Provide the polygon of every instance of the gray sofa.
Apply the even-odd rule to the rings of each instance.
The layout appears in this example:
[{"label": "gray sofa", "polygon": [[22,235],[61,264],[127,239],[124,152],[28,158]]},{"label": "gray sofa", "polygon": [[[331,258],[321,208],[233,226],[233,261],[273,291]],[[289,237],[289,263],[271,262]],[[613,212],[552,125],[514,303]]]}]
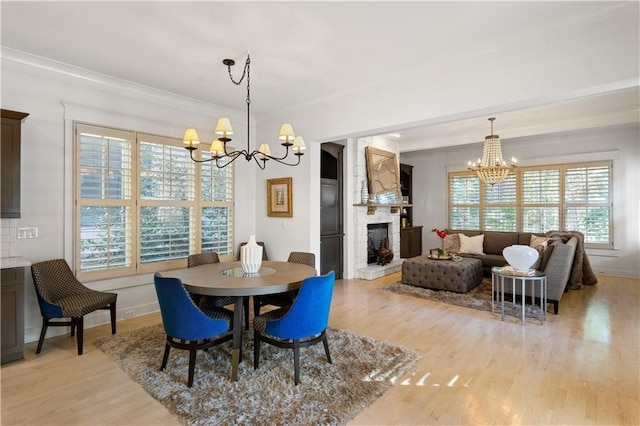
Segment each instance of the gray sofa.
[{"label": "gray sofa", "polygon": [[[572,237],[565,243],[559,238],[550,238],[546,248],[537,247],[540,254],[538,262],[533,266],[537,269],[545,272],[547,276],[547,300],[554,305],[554,313],[558,314],[560,300],[567,287],[572,270],[576,248],[578,241],[577,237]],[[492,266],[504,267],[507,263],[502,255],[502,251],[505,247],[518,244],[529,245],[532,233],[465,230],[454,230],[446,229],[447,238],[453,241],[454,247],[456,234],[461,233],[467,236],[473,236],[484,234],[483,255],[459,253],[460,256],[476,258],[482,262],[484,275],[489,276]],[[516,295],[520,295],[520,289],[515,290]],[[539,297],[537,288],[534,296]],[[534,234],[542,236],[542,234]]]}]

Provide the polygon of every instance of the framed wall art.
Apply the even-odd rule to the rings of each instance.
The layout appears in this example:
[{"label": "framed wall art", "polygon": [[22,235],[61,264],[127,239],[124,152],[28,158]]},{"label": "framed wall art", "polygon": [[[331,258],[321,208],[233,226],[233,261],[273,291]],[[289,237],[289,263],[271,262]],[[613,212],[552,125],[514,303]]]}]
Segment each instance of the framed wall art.
[{"label": "framed wall art", "polygon": [[292,200],[292,178],[290,177],[283,178],[267,179],[267,215],[270,217],[293,217]]},{"label": "framed wall art", "polygon": [[400,179],[399,166],[396,154],[391,152],[385,151],[368,146],[365,148],[366,164],[368,177],[369,195],[369,201],[378,204],[398,204],[402,202],[402,197],[400,189]]}]

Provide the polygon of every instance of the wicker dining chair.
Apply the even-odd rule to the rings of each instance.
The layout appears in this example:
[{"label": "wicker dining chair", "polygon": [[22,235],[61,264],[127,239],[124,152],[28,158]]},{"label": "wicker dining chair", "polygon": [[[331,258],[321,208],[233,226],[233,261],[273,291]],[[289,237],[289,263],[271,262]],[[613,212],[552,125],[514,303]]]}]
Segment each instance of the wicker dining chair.
[{"label": "wicker dining chair", "polygon": [[[254,302],[254,317],[258,316],[262,307],[269,305],[280,307],[284,307],[291,306],[299,290],[292,290],[284,293],[260,296],[254,296],[253,300]],[[315,268],[315,254],[307,252],[299,252],[295,251],[290,253],[287,262],[293,263],[304,264]]]},{"label": "wicker dining chair", "polygon": [[[36,354],[41,352],[46,333],[49,326],[71,326],[70,336],[74,336],[77,330],[77,350],[79,356],[83,354],[83,332],[84,316],[97,310],[104,309],[110,311],[111,327],[112,334],[116,334],[116,307],[117,293],[97,291],[86,287],[77,280],[66,261],[62,259],[55,259],[31,264],[31,270],[38,302],[43,319],[42,327],[37,347]],[[51,321],[55,319],[63,319],[68,317],[71,321]]]},{"label": "wicker dining chair", "polygon": [[[258,241],[257,244],[263,247],[262,256],[262,260],[264,261],[268,261],[267,251],[266,250],[265,243],[261,241]],[[241,260],[241,247],[247,244],[247,242],[241,242],[238,248],[237,256],[236,260]]]},{"label": "wicker dining chair", "polygon": [[[190,294],[195,304],[202,308],[221,308],[226,306],[235,304],[236,298],[231,296],[203,296],[194,294]],[[187,259],[187,267],[194,267],[206,264],[220,263],[219,256],[216,252],[211,252],[207,253],[201,253],[189,255]],[[248,330],[250,326],[249,321],[249,298],[245,297],[243,300],[243,305],[245,324],[246,329]]]}]

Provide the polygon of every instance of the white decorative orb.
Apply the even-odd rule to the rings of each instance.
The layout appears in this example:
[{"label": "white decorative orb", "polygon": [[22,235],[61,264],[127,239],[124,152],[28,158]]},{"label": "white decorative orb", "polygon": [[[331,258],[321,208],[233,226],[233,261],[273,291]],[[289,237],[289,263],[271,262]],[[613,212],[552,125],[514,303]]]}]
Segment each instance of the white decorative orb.
[{"label": "white decorative orb", "polygon": [[539,255],[537,250],[527,245],[514,245],[503,248],[503,255],[509,264],[517,271],[528,271],[537,260]]}]

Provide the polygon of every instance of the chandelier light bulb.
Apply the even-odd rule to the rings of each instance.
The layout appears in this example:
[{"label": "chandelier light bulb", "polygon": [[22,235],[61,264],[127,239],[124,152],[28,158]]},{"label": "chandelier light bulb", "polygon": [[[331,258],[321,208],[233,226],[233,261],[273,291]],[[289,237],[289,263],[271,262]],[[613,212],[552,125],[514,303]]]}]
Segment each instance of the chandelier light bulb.
[{"label": "chandelier light bulb", "polygon": [[224,148],[222,142],[218,139],[214,139],[211,144],[210,149],[211,154],[215,157],[220,157],[225,154]]},{"label": "chandelier light bulb", "polygon": [[183,138],[183,143],[191,147],[200,143],[199,138],[199,137],[195,128],[188,128],[187,130],[186,128]]},{"label": "chandelier light bulb", "polygon": [[224,137],[225,138],[228,136],[233,135],[233,129],[231,125],[230,119],[227,117],[220,117],[217,122],[215,129],[215,133]]},{"label": "chandelier light bulb", "polygon": [[299,136],[296,136],[293,142],[293,148],[296,153],[301,155],[301,151],[305,150],[306,146],[303,137]]},{"label": "chandelier light bulb", "polygon": [[270,148],[268,144],[269,143],[262,143],[259,148],[259,153],[262,154],[263,157],[266,157],[271,155]]},{"label": "chandelier light bulb", "polygon": [[281,126],[279,134],[279,139],[284,141],[288,144],[290,140],[294,140],[295,136],[292,125],[289,123],[283,123]]}]

